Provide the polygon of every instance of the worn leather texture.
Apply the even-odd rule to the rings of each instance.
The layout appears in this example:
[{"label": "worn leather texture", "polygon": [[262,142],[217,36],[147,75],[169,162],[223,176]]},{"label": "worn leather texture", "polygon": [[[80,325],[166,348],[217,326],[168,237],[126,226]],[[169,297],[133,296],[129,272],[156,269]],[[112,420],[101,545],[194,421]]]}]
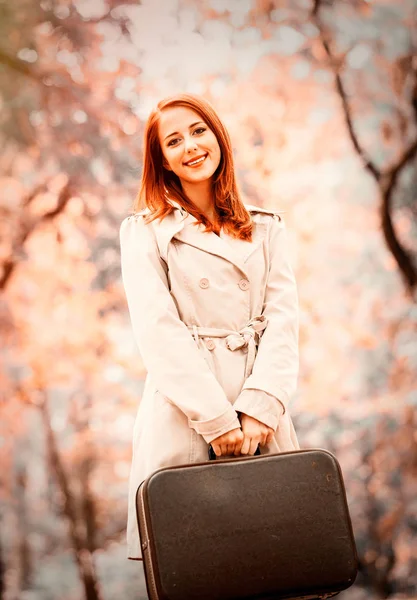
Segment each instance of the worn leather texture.
[{"label": "worn leather texture", "polygon": [[317,598],[328,594],[333,595],[352,585],[357,574],[358,560],[341,468],[335,456],[327,450],[314,448],[271,455],[230,458],[159,469],[145,480],[138,489],[137,510],[148,593],[151,600],[231,600]]}]

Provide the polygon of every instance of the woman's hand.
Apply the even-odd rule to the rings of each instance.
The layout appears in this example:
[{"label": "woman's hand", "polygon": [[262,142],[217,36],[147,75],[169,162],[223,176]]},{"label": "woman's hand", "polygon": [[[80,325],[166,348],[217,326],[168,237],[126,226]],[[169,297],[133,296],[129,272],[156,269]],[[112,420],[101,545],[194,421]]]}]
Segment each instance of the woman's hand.
[{"label": "woman's hand", "polygon": [[244,413],[240,413],[240,420],[244,439],[240,451],[241,454],[245,454],[254,455],[258,445],[263,446],[271,442],[274,434],[274,430],[256,419]]},{"label": "woman's hand", "polygon": [[244,438],[242,430],[243,429],[237,428],[229,431],[211,441],[211,444],[216,456],[227,455],[236,454],[234,455],[240,454],[240,449],[242,445]]}]

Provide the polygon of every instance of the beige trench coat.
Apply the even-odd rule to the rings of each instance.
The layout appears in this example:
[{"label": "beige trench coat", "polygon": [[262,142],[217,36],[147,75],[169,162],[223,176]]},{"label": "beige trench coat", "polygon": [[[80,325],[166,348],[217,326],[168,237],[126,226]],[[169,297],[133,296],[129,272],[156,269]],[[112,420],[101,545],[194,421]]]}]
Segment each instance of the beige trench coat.
[{"label": "beige trench coat", "polygon": [[127,537],[129,558],[142,559],[135,506],[135,494],[140,483],[158,468],[208,460],[208,443],[218,436],[239,426],[238,412],[247,413],[276,430],[270,446],[261,448],[262,454],[277,453],[300,448],[288,408],[290,399],[296,389],[298,372],[298,303],[296,283],[287,255],[286,227],[283,219],[272,211],[246,205],[254,224],[253,242],[234,239],[222,231],[219,238],[214,232],[206,233],[201,225],[194,225],[195,218],[173,202],[176,209],[161,222],[144,223],[143,212],[128,217],[122,222],[120,230],[122,276],[134,334],[147,374],[133,433],[133,457],[130,477]]}]

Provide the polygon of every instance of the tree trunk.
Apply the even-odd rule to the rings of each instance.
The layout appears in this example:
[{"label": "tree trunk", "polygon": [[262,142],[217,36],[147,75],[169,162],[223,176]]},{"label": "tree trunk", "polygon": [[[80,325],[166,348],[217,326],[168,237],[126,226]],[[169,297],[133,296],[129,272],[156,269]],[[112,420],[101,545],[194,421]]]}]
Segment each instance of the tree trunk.
[{"label": "tree trunk", "polygon": [[46,395],[44,392],[44,399],[40,406],[42,416],[46,434],[46,439],[49,458],[52,469],[55,474],[58,484],[64,499],[64,506],[63,510],[69,524],[69,531],[74,551],[75,559],[84,588],[86,600],[102,600],[102,596],[96,574],[92,553],[89,549],[85,535],[78,518],[74,499],[70,487],[70,483],[59,453],[54,433],[51,426],[49,413],[47,405]]}]

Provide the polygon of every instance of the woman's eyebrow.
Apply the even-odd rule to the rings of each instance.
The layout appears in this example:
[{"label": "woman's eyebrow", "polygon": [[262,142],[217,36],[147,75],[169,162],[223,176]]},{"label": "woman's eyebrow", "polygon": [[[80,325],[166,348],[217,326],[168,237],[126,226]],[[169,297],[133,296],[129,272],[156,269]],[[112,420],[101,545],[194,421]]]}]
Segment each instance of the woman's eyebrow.
[{"label": "woman's eyebrow", "polygon": [[[174,132],[169,134],[163,139],[165,140],[173,135],[179,135],[179,132]],[[203,123],[201,120],[190,125],[189,128],[190,129],[196,125],[200,123]]]}]

